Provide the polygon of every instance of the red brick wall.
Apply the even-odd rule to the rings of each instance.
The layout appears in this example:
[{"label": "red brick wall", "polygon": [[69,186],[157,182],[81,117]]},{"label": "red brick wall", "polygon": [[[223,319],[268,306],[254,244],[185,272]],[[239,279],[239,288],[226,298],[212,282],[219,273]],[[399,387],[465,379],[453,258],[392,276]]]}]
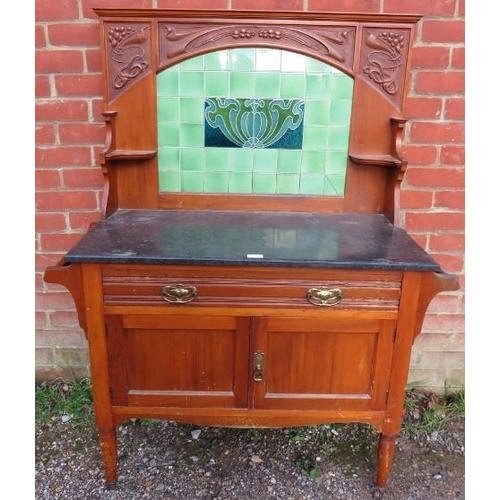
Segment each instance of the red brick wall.
[{"label": "red brick wall", "polygon": [[38,378],[88,374],[87,344],[78,324],[72,298],[63,287],[43,283],[42,276],[46,266],[53,264],[81,237],[91,222],[97,220],[102,181],[97,155],[104,144],[104,127],[100,112],[100,73],[97,20],[91,7],[147,7],[322,10],[425,14],[418,27],[407,115],[410,119],[406,129],[405,151],[409,164],[402,192],[402,224],[445,270],[460,275],[462,289],[458,292],[439,295],[430,305],[423,330],[414,347],[410,378],[440,391],[446,384],[460,388],[464,380],[464,161],[464,63],[464,0],[253,0],[36,0],[35,18],[36,116],[36,373]]}]

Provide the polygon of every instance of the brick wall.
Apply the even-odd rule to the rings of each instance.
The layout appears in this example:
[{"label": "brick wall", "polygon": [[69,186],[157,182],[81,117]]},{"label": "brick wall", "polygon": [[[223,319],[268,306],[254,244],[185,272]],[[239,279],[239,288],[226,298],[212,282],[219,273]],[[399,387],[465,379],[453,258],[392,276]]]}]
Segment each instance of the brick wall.
[{"label": "brick wall", "polygon": [[63,287],[43,283],[42,276],[46,267],[57,262],[98,217],[102,182],[97,156],[104,143],[105,132],[101,114],[101,90],[97,19],[91,7],[146,7],[318,10],[425,14],[418,27],[407,113],[411,118],[406,128],[405,151],[409,164],[403,185],[401,223],[424,248],[448,271],[460,275],[461,291],[438,295],[430,305],[423,329],[413,349],[410,380],[439,391],[445,386],[462,387],[464,380],[464,185],[464,69],[465,63],[464,0],[231,0],[36,0],[35,12],[36,128],[35,180],[36,230],[36,377],[42,379],[88,374],[88,354],[84,334],[79,328],[72,298]]}]

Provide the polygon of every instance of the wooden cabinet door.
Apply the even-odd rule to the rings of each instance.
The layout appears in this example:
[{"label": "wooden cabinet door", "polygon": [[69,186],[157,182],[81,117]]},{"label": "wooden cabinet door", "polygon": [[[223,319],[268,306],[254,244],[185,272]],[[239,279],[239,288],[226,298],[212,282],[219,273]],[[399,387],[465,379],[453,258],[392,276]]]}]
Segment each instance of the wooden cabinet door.
[{"label": "wooden cabinet door", "polygon": [[112,404],[120,406],[219,407],[248,407],[248,370],[250,323],[248,318],[223,317],[144,315],[126,315],[122,316],[107,316],[106,321],[112,391]]},{"label": "wooden cabinet door", "polygon": [[252,345],[254,364],[261,361],[261,366],[253,367],[252,399],[254,408],[270,409],[358,410],[362,411],[383,409],[385,405],[391,365],[395,324],[394,320],[360,319],[339,319],[330,315],[329,319],[310,318],[276,317],[256,319],[254,339]]}]

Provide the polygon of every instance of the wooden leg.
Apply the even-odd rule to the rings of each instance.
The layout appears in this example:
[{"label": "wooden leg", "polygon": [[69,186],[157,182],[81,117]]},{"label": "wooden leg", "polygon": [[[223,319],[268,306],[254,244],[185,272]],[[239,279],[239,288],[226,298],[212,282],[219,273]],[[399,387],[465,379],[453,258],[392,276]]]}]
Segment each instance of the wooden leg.
[{"label": "wooden leg", "polygon": [[395,448],[396,436],[380,434],[378,449],[377,480],[377,487],[385,487],[387,482],[392,465],[394,456]]},{"label": "wooden leg", "polygon": [[114,428],[109,429],[107,428],[99,428],[98,431],[102,455],[105,469],[106,485],[107,489],[112,489],[116,485],[117,473],[117,445],[116,432]]}]

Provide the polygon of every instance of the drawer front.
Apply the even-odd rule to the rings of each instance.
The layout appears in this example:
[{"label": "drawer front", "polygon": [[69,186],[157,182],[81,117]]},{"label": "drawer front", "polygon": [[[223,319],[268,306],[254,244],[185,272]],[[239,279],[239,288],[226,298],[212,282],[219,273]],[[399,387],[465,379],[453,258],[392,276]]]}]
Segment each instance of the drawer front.
[{"label": "drawer front", "polygon": [[107,265],[102,268],[105,305],[155,305],[164,307],[193,306],[205,307],[214,306],[282,307],[353,309],[373,309],[398,310],[402,276],[400,272],[331,270],[283,268],[238,268],[214,266],[129,266]]}]

